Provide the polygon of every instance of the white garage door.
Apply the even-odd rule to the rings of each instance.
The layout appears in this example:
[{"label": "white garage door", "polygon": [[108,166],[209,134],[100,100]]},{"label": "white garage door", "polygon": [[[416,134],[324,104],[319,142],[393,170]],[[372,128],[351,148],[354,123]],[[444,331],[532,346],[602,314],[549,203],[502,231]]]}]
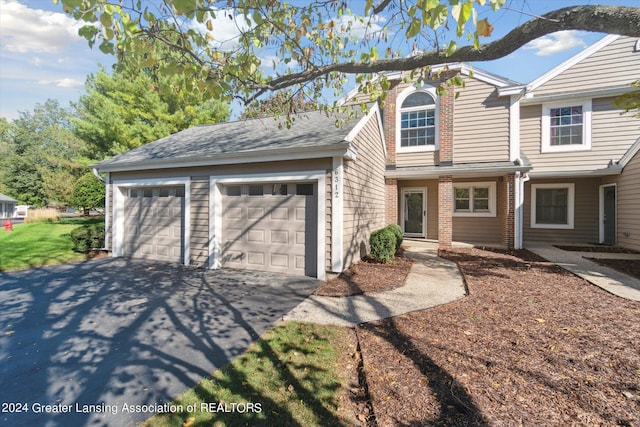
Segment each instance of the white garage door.
[{"label": "white garage door", "polygon": [[183,250],[183,234],[184,186],[174,187],[153,187],[129,188],[125,200],[124,256],[174,262],[181,262]]},{"label": "white garage door", "polygon": [[317,276],[317,246],[317,205],[316,201],[317,185],[310,183],[277,183],[273,184],[239,185],[228,185],[223,188],[222,233],[222,261],[224,266],[238,268],[287,273],[297,275]]}]

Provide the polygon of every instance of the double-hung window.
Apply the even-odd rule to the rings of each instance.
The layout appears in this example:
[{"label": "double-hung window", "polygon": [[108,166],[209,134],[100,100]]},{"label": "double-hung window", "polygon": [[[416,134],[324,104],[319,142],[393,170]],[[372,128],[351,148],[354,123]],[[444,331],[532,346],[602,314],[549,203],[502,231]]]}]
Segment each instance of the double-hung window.
[{"label": "double-hung window", "polygon": [[454,183],[454,216],[496,216],[496,182],[479,182],[477,183]]},{"label": "double-hung window", "polygon": [[401,98],[400,107],[398,113],[399,118],[398,147],[398,151],[422,151],[435,150],[437,145],[437,109],[435,92],[430,90],[419,90],[411,93],[403,99]]},{"label": "double-hung window", "polygon": [[542,127],[542,141],[541,152],[557,152],[587,150],[591,149],[591,100],[584,101],[570,101],[560,104],[543,104]]},{"label": "double-hung window", "polygon": [[564,184],[533,184],[531,187],[531,228],[537,228],[574,229],[574,184],[570,183]]}]

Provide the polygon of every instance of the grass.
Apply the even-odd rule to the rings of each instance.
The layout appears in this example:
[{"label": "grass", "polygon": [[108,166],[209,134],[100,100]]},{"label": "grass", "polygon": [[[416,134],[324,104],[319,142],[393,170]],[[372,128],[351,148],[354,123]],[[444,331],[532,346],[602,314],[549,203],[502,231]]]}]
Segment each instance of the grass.
[{"label": "grass", "polygon": [[85,259],[85,254],[73,252],[69,233],[80,226],[103,221],[102,217],[90,217],[88,218],[64,218],[57,222],[42,222],[14,225],[12,233],[0,228],[0,271],[18,270],[56,264],[81,261]]},{"label": "grass", "polygon": [[284,426],[297,425],[310,426],[343,425],[348,424],[339,411],[342,379],[340,349],[347,333],[342,328],[287,322],[276,326],[250,347],[247,352],[187,392],[173,403],[183,410],[175,413],[158,415],[146,421],[143,427],[188,426]]}]

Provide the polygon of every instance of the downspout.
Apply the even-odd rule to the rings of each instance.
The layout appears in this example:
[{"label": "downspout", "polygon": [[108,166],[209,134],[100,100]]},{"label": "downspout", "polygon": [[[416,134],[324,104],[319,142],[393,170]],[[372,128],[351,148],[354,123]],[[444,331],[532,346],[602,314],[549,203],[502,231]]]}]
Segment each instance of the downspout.
[{"label": "downspout", "polygon": [[516,201],[517,205],[516,210],[516,230],[515,249],[522,249],[523,247],[524,212],[525,188],[525,183],[531,179],[526,173],[522,174],[518,173],[520,175],[518,179],[518,184],[516,188],[517,195],[516,196]]}]

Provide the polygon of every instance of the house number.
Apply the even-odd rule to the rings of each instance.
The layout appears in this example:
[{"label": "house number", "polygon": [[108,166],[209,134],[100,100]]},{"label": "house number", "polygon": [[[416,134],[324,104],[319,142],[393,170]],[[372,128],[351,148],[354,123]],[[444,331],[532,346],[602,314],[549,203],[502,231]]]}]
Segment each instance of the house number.
[{"label": "house number", "polygon": [[339,184],[341,180],[341,178],[338,170],[334,170],[334,188],[333,192],[334,194],[334,198],[339,198],[340,196],[340,186]]}]

